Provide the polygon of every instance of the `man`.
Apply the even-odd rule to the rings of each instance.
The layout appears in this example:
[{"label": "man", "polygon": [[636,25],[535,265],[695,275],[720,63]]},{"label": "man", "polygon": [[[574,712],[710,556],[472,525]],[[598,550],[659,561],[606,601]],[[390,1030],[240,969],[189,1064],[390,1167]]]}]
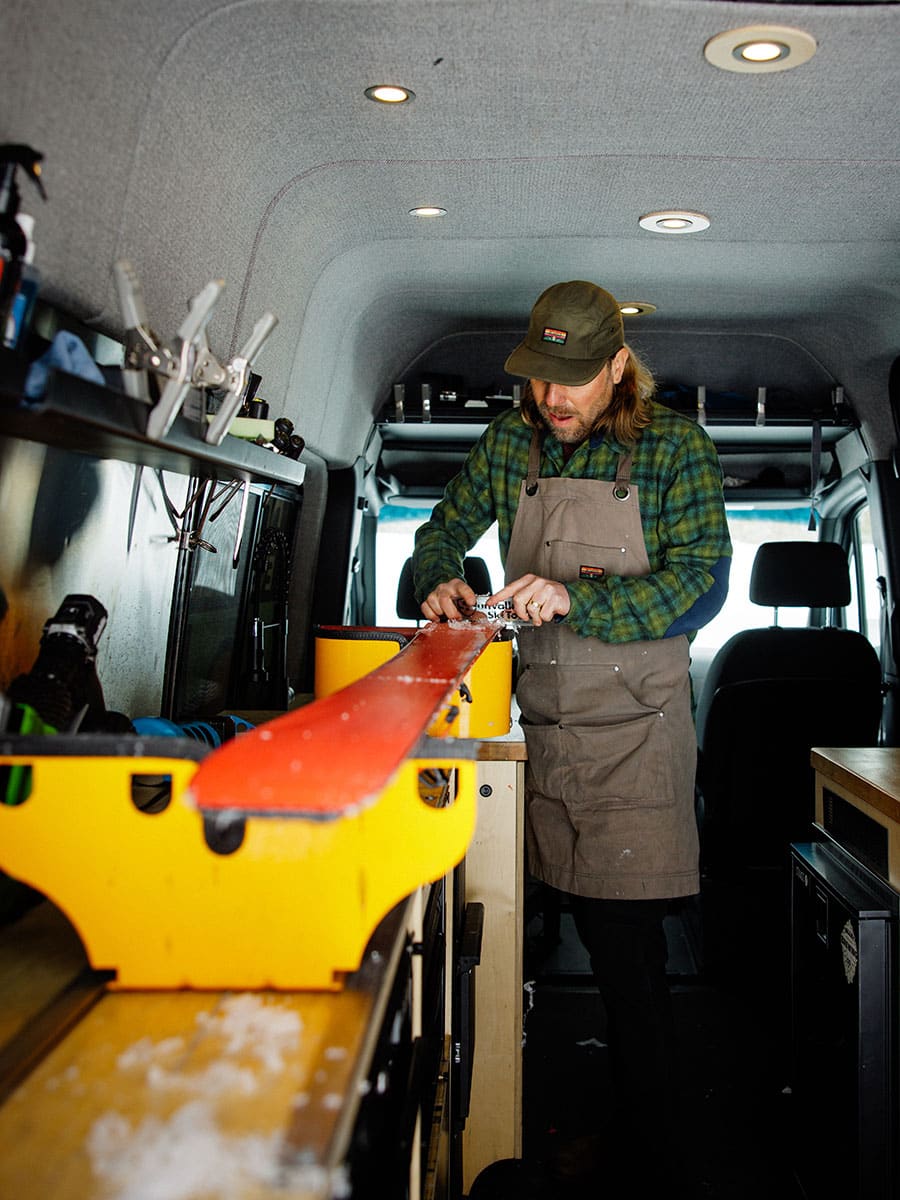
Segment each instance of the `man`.
[{"label": "man", "polygon": [[507,583],[490,601],[510,600],[525,625],[520,628],[517,697],[527,745],[526,836],[529,869],[537,878],[569,895],[576,927],[587,949],[608,1015],[610,1051],[624,1134],[643,1154],[665,1144],[673,1100],[673,1042],[663,923],[668,900],[699,891],[694,792],[696,749],[688,671],[690,636],[717,613],[725,598],[731,553],[717,452],[701,426],[653,402],[653,378],[625,343],[620,309],[612,294],[590,282],[576,280],[551,286],[536,300],[526,336],[505,362],[508,373],[529,379],[521,406],[491,423],[417,536],[413,570],[422,612],[428,619],[453,618],[476,600],[461,574],[464,554],[496,518]]}]

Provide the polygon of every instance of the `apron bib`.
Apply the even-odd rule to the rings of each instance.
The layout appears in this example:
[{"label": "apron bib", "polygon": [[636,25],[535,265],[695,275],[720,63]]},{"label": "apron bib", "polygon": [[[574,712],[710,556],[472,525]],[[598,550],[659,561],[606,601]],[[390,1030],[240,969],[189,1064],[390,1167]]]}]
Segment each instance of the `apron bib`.
[{"label": "apron bib", "polygon": [[[632,899],[667,898],[698,892],[698,841],[694,804],[696,737],[691,713],[688,639],[683,637],[612,644],[580,635],[564,624],[549,623],[538,628],[524,626],[518,631],[519,669],[517,697],[529,755],[526,771],[526,839],[531,873],[556,888],[583,896]],[[527,478],[522,484],[506,565],[506,582],[530,572],[562,582],[613,575],[642,576],[651,572],[641,527],[638,490],[630,481],[631,454],[621,455],[615,481],[539,477],[540,437],[533,433]]]}]

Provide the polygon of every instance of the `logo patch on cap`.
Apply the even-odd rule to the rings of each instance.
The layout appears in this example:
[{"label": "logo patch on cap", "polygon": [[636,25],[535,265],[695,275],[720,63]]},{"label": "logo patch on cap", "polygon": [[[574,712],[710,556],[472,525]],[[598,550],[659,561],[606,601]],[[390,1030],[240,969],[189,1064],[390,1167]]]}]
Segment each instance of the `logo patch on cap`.
[{"label": "logo patch on cap", "polygon": [[542,336],[542,341],[563,345],[567,342],[568,331],[545,327]]}]

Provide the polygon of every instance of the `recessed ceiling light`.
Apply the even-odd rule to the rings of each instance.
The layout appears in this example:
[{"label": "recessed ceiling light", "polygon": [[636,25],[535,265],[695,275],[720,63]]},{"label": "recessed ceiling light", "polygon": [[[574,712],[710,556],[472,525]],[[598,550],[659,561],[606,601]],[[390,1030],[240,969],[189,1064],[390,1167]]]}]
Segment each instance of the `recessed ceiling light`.
[{"label": "recessed ceiling light", "polygon": [[788,47],[784,43],[762,40],[764,41],[752,41],[736,47],[732,52],[733,56],[751,63],[764,63],[777,61],[786,58],[790,52]]},{"label": "recessed ceiling light", "polygon": [[670,234],[679,234],[695,232],[707,229],[710,224],[710,219],[701,213],[678,210],[668,210],[646,214],[639,219],[639,224],[642,228],[655,232]]},{"label": "recessed ceiling light", "polygon": [[620,304],[620,312],[625,316],[635,316],[649,314],[657,311],[657,307],[649,302],[637,301],[629,301]]},{"label": "recessed ceiling light", "polygon": [[714,67],[735,72],[756,73],[786,70],[803,64],[813,57],[817,48],[816,40],[804,31],[779,25],[755,25],[730,30],[719,34],[709,40],[704,47],[704,56]]},{"label": "recessed ceiling light", "polygon": [[442,217],[447,215],[447,209],[436,206],[419,206],[409,210],[409,215],[420,217]]},{"label": "recessed ceiling light", "polygon": [[414,93],[405,87],[394,85],[372,85],[365,90],[366,97],[373,101],[389,105],[406,103],[414,98]]}]

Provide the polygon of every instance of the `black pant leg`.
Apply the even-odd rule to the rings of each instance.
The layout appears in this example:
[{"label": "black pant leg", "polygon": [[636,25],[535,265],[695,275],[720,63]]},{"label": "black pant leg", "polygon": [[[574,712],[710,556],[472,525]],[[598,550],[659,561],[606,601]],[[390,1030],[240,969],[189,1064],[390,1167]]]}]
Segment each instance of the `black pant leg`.
[{"label": "black pant leg", "polygon": [[650,1133],[661,1142],[667,1141],[676,1093],[676,1052],[671,1000],[666,977],[667,948],[663,924],[668,905],[666,900],[609,900],[572,896],[572,911],[578,933],[589,954],[594,975],[607,1012],[610,1062],[624,1133]]}]

